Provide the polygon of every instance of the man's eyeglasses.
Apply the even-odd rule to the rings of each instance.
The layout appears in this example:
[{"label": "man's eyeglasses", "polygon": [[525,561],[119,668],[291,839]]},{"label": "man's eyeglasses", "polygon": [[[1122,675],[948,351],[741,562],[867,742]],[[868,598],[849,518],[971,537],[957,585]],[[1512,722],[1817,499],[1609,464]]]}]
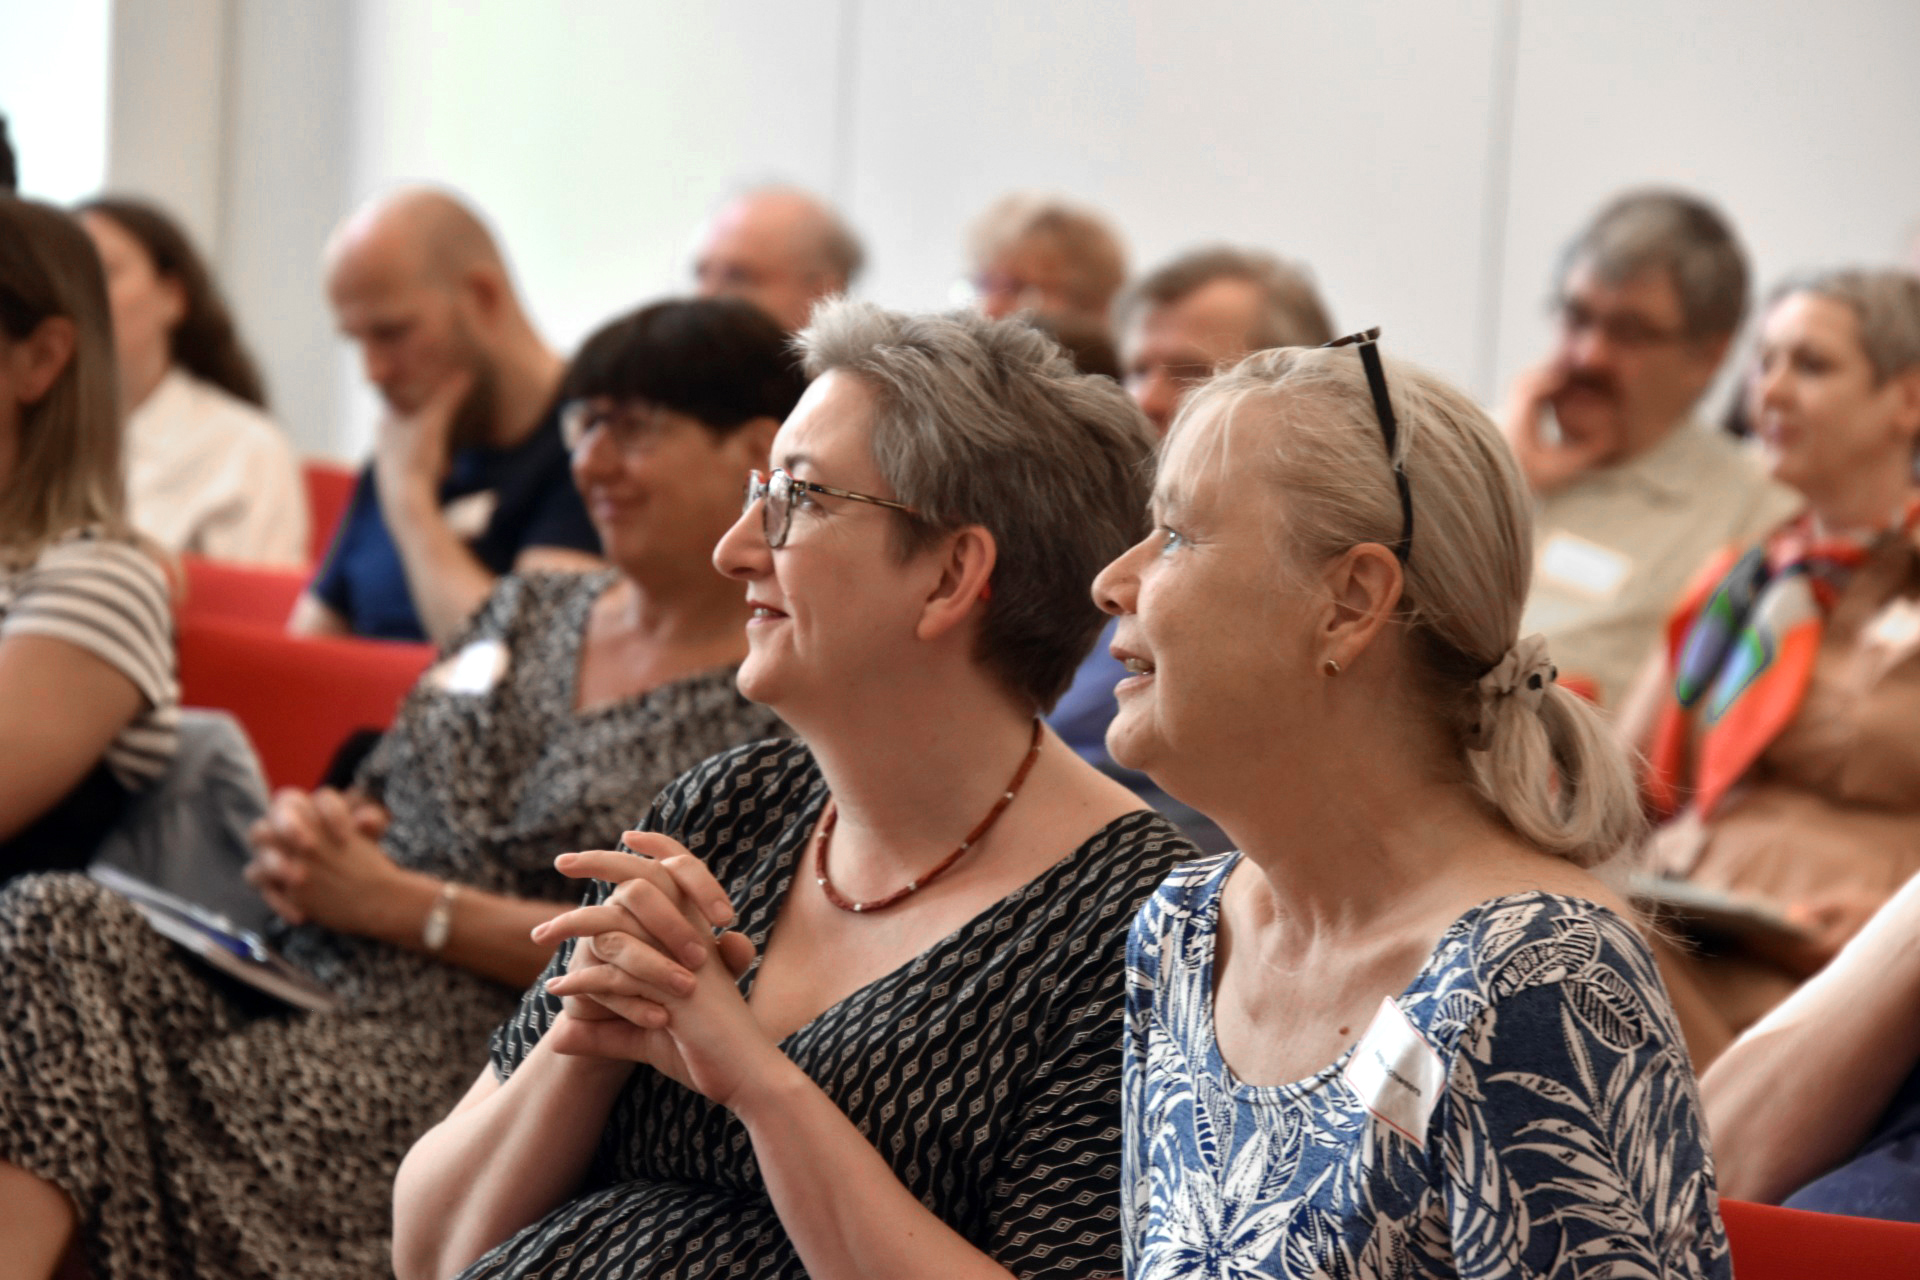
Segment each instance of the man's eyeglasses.
[{"label": "man's eyeglasses", "polygon": [[780,549],[789,537],[795,500],[809,493],[858,501],[914,515],[918,514],[913,508],[898,502],[794,478],[785,469],[775,469],[765,477],[757,470],[750,472],[742,509],[744,513],[763,500],[762,520],[765,539],[770,549]]},{"label": "man's eyeglasses", "polygon": [[1555,301],[1551,308],[1562,330],[1571,336],[1596,330],[1613,346],[1631,350],[1641,350],[1680,342],[1688,336],[1684,327],[1662,327],[1633,312],[1604,312],[1591,307],[1577,298],[1563,297]]},{"label": "man's eyeglasses", "polygon": [[1397,453],[1397,423],[1385,379],[1383,365],[1377,349],[1380,330],[1378,326],[1324,343],[1324,348],[1358,347],[1390,465],[1394,474],[1403,516],[1402,536],[1390,548],[1404,565],[1410,554],[1413,517],[1409,483],[1404,468],[1404,463]]}]

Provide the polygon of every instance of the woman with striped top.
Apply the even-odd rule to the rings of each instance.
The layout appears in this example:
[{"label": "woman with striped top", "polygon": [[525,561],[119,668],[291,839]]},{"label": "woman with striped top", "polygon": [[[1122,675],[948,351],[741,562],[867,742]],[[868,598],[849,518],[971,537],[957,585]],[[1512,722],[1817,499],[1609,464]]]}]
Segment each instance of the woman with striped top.
[{"label": "woman with striped top", "polygon": [[36,202],[0,199],[0,881],[27,871],[81,867],[135,794],[163,774],[175,750],[177,687],[168,587],[160,566],[140,546],[124,521],[117,380],[103,273],[90,240],[66,215]]}]

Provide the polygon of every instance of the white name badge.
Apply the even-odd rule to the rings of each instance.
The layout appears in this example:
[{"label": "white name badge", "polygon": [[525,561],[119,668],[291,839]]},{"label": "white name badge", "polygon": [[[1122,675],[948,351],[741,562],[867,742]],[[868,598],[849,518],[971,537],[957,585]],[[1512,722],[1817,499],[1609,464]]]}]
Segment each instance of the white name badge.
[{"label": "white name badge", "polygon": [[506,646],[499,639],[484,639],[474,641],[435,665],[426,675],[427,682],[452,694],[481,695],[492,690],[506,672],[509,660]]},{"label": "white name badge", "polygon": [[442,510],[442,517],[455,535],[465,541],[472,541],[485,532],[498,506],[498,496],[494,490],[485,490],[452,499]]},{"label": "white name badge", "polygon": [[1626,555],[1564,531],[1556,531],[1543,543],[1536,560],[1536,578],[1598,602],[1610,601],[1617,595],[1633,570],[1633,561]]},{"label": "white name badge", "polygon": [[1908,598],[1900,598],[1891,602],[1878,613],[1865,629],[1864,637],[1870,645],[1889,651],[1903,653],[1920,642],[1920,603]]},{"label": "white name badge", "polygon": [[1394,1000],[1386,997],[1342,1072],[1343,1078],[1369,1112],[1413,1143],[1423,1146],[1428,1124],[1446,1084],[1442,1059]]}]

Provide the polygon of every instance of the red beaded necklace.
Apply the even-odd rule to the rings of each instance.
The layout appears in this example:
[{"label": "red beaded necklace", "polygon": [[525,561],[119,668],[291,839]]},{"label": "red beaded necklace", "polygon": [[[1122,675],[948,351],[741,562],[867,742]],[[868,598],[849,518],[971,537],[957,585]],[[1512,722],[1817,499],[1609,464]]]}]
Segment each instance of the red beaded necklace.
[{"label": "red beaded necklace", "polygon": [[814,840],[817,880],[829,902],[840,909],[856,913],[869,913],[890,907],[931,883],[953,865],[980,840],[1013,800],[1031,771],[1041,748],[1042,722],[1035,718],[1030,748],[1006,789],[983,819],[966,837],[955,850],[929,871],[910,881],[903,887],[878,899],[856,902],[845,898],[831,883],[828,867],[828,845],[837,821],[837,805],[829,798]]}]

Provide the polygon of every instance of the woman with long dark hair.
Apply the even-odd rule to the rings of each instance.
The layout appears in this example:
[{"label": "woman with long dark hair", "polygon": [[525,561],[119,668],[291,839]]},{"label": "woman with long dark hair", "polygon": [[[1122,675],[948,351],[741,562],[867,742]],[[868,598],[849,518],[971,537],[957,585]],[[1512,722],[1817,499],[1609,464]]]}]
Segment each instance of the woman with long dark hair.
[{"label": "woman with long dark hair", "polygon": [[301,565],[307,557],[307,508],[297,458],[284,431],[267,415],[264,385],[207,267],[182,229],[156,206],[123,197],[102,197],[80,206],[79,219],[96,244],[106,273],[127,423],[125,448],[129,514],[134,525],[172,550],[250,562]]}]

